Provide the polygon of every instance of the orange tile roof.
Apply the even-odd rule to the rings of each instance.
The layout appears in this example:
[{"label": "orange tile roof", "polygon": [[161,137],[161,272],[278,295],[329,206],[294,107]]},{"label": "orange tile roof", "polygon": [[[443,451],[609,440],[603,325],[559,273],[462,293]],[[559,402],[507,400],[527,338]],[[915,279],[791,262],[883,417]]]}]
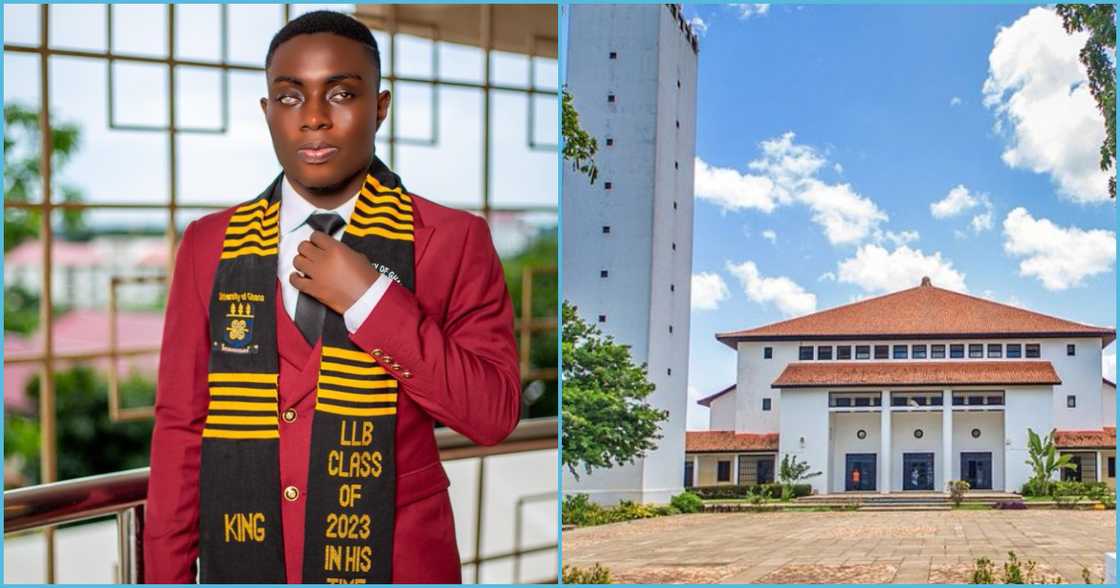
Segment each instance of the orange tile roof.
[{"label": "orange tile roof", "polygon": [[776,451],[778,447],[778,433],[759,434],[749,433],[736,433],[732,431],[686,431],[686,452],[763,451]]},{"label": "orange tile roof", "polygon": [[930,361],[926,362],[791,362],[772,384],[772,388],[792,388],[826,386],[860,386],[883,385],[903,386],[922,385],[1007,385],[1060,384],[1061,381],[1050,362],[1044,361]]},{"label": "orange tile roof", "polygon": [[724,395],[735,390],[736,386],[737,385],[733,384],[715,393],[700,399],[696,402],[703,406],[710,407],[711,402]]},{"label": "orange tile roof", "polygon": [[963,337],[976,338],[987,336],[1015,337],[1100,336],[1103,340],[1105,347],[1115,339],[1115,329],[1086,325],[932,286],[926,277],[920,286],[756,328],[715,334],[717,339],[734,349],[736,341],[754,340]]},{"label": "orange tile roof", "polygon": [[1101,430],[1056,431],[1055,440],[1056,446],[1060,448],[1116,448],[1116,427],[1105,427]]}]

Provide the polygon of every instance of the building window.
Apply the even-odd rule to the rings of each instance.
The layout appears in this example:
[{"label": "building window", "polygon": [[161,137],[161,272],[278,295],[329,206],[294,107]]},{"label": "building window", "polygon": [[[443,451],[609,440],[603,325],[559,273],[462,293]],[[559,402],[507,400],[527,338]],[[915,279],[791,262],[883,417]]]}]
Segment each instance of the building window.
[{"label": "building window", "polygon": [[616,51],[613,51],[609,52],[609,59],[617,59],[617,53]]},{"label": "building window", "polygon": [[870,359],[870,346],[864,345],[857,345],[855,348],[855,356],[857,360],[863,360]]},{"label": "building window", "polygon": [[717,463],[717,482],[729,482],[731,479],[731,462],[722,460]]},{"label": "building window", "polygon": [[681,84],[680,80],[677,80],[677,87],[680,88],[681,88]]},{"label": "building window", "polygon": [[1115,462],[1116,458],[1113,456],[1107,458],[1107,475],[1111,478],[1115,478]]},{"label": "building window", "polygon": [[981,434],[981,430],[977,428],[973,428],[970,433],[973,439],[974,438],[980,438]]},{"label": "building window", "polygon": [[670,334],[674,333],[673,332],[673,326],[671,325],[669,325],[668,328]]},{"label": "building window", "polygon": [[908,359],[908,345],[894,345],[892,352],[893,359]]},{"label": "building window", "polygon": [[1040,344],[1026,344],[1026,358],[1040,358]]},{"label": "building window", "polygon": [[931,346],[931,358],[936,359],[945,359],[946,347],[944,344],[935,344]]},{"label": "building window", "polygon": [[968,348],[968,352],[969,358],[983,358],[984,356],[983,344],[969,344]]},{"label": "building window", "polygon": [[856,434],[857,438],[861,440],[866,439],[867,435],[867,431],[863,429],[859,429]]},{"label": "building window", "polygon": [[836,351],[836,355],[838,360],[850,360],[852,357],[852,350],[851,346],[837,346]]},{"label": "building window", "polygon": [[1076,396],[1074,395],[1067,395],[1066,402],[1067,400],[1067,408],[1075,408],[1076,406]]},{"label": "building window", "polygon": [[1022,358],[1022,344],[1008,344],[1006,347],[1006,358]]},{"label": "building window", "polygon": [[913,435],[916,439],[921,439],[924,435],[924,431],[921,429],[915,429]]},{"label": "building window", "polygon": [[674,201],[673,204],[673,209],[677,211],[678,205],[677,201]]},{"label": "building window", "polygon": [[671,376],[672,372],[671,373],[671,368],[668,368],[667,371],[667,375],[670,376]]},{"label": "building window", "polygon": [[813,360],[813,346],[799,346],[799,360]]},{"label": "building window", "polygon": [[987,349],[987,358],[1002,358],[1003,354],[1003,348],[1002,344],[988,344]]},{"label": "building window", "polygon": [[611,227],[609,226],[603,226],[602,229],[602,233],[605,234],[609,234],[611,231]]},{"label": "building window", "polygon": [[833,350],[832,346],[818,346],[817,351],[817,360],[833,360]]},{"label": "building window", "polygon": [[913,345],[911,354],[913,359],[926,359],[927,355],[927,345]]},{"label": "building window", "polygon": [[679,162],[677,161],[675,161],[674,164],[675,169],[679,170]]},{"label": "building window", "polygon": [[675,286],[674,284],[670,284],[670,290],[671,292],[675,292]]},{"label": "building window", "polygon": [[772,402],[770,398],[763,398],[762,401],[762,410],[765,411],[770,411],[771,409],[771,402]]},{"label": "building window", "polygon": [[614,103],[615,101],[615,95],[613,94],[608,94],[608,95],[607,99],[608,103]]},{"label": "building window", "polygon": [[602,323],[606,322],[607,318],[606,315],[601,314],[599,315],[598,316],[598,322]]},{"label": "building window", "polygon": [[606,145],[609,146],[613,146],[614,142],[613,138],[608,137],[606,140]]},{"label": "building window", "polygon": [[676,123],[676,128],[679,129],[680,127],[679,120],[677,120]]},{"label": "building window", "polygon": [[874,359],[888,359],[889,355],[889,345],[876,345],[874,349]]},{"label": "building window", "polygon": [[958,359],[964,357],[964,344],[950,344],[950,358]]},{"label": "building window", "polygon": [[611,190],[613,186],[612,182],[605,182],[604,185],[604,189],[609,190]]},{"label": "building window", "polygon": [[764,350],[764,359],[772,359],[773,355],[773,348],[771,347],[765,347]]},{"label": "building window", "polygon": [[1066,348],[1067,354],[1067,356],[1075,356],[1076,352],[1076,348],[1075,344],[1067,344]]},{"label": "building window", "polygon": [[600,277],[603,278],[607,278],[609,274],[608,270],[604,269],[600,271]]}]

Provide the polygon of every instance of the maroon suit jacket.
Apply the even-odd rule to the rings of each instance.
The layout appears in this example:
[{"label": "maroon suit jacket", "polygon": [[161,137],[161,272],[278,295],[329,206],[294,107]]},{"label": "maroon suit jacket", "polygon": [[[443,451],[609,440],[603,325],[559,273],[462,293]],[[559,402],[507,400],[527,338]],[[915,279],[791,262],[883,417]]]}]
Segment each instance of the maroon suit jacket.
[{"label": "maroon suit jacket", "polygon": [[[460,567],[445,474],[433,434],[434,419],[482,445],[501,442],[518,423],[520,404],[519,366],[513,332],[513,310],[486,221],[471,214],[448,208],[414,196],[415,294],[394,282],[351,340],[366,352],[381,349],[383,363],[398,362],[402,368],[392,372],[400,382],[395,442],[397,486],[393,558],[394,583],[452,583],[460,581]],[[145,581],[151,583],[194,583],[198,542],[199,478],[201,435],[208,407],[209,302],[226,226],[234,207],[196,220],[186,228],[179,248],[167,306],[159,368],[144,540]],[[309,449],[321,342],[311,349],[283,308],[277,279],[276,308],[279,355],[279,411],[296,410],[292,423],[279,418],[280,487],[275,490],[280,506],[288,583],[301,583]],[[296,501],[281,499],[281,490],[290,484],[301,490]]]}]

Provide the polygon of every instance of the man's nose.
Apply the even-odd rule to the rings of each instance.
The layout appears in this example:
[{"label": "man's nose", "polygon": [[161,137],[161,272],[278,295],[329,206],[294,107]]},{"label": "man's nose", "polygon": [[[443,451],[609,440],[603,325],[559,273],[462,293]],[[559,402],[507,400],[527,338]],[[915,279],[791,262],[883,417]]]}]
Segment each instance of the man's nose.
[{"label": "man's nose", "polygon": [[329,113],[329,109],[322,101],[316,100],[310,100],[305,104],[303,122],[303,128],[310,130],[318,130],[330,128],[332,125]]}]

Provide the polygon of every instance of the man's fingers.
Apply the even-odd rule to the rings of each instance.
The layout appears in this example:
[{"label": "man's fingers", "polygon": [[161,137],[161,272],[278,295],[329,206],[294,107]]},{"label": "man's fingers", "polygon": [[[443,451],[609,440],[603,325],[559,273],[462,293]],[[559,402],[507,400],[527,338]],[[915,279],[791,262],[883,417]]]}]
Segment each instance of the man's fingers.
[{"label": "man's fingers", "polygon": [[318,259],[325,251],[312,241],[306,240],[300,243],[297,247],[297,252],[311,260]]},{"label": "man's fingers", "polygon": [[313,281],[310,279],[303,276],[298,272],[292,272],[289,277],[290,282],[297,290],[311,294],[310,290],[313,285]]},{"label": "man's fingers", "polygon": [[333,245],[337,243],[332,237],[321,231],[312,231],[310,238],[311,243],[323,250],[326,250]]},{"label": "man's fingers", "polygon": [[301,254],[293,258],[293,267],[306,276],[310,276],[310,270],[312,269],[313,265],[312,261],[307,257]]}]

